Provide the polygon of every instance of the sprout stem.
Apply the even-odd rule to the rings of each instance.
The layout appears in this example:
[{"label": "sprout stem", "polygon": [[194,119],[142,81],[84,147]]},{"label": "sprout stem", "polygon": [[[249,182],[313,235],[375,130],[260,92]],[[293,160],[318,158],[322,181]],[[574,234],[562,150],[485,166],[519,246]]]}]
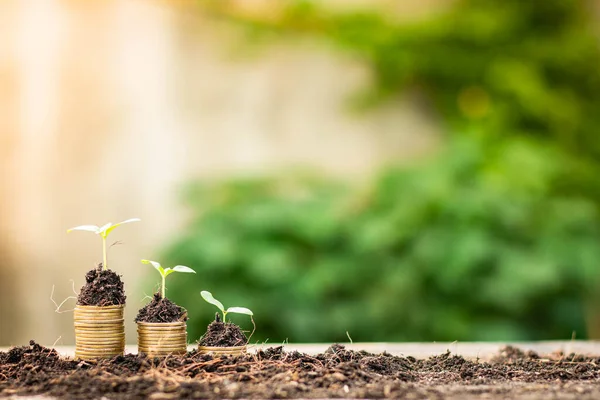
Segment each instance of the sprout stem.
[{"label": "sprout stem", "polygon": [[164,275],[162,275],[162,279],[161,292],[161,296],[164,300],[165,296],[165,284],[166,276]]},{"label": "sprout stem", "polygon": [[103,241],[103,270],[107,270],[107,263],[106,246],[106,239],[103,235],[102,239]]}]

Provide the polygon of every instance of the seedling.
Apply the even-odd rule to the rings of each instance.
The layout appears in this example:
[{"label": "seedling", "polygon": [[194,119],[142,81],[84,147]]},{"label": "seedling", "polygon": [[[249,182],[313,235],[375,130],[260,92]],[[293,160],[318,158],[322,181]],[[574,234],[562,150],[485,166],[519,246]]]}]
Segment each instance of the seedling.
[{"label": "seedling", "polygon": [[248,315],[253,316],[253,312],[250,309],[242,307],[230,307],[226,310],[221,302],[215,299],[211,293],[207,291],[201,291],[201,295],[205,301],[216,306],[223,314],[223,323],[226,323],[226,315],[229,313],[233,313],[244,314]]},{"label": "seedling", "polygon": [[159,262],[153,261],[144,259],[140,261],[145,264],[151,264],[160,274],[162,278],[161,291],[161,297],[165,299],[165,285],[166,277],[174,272],[191,273],[196,273],[194,270],[186,266],[178,265],[172,268],[163,268]]},{"label": "seedling", "polygon": [[92,232],[101,236],[103,245],[103,269],[107,270],[106,242],[106,240],[110,232],[119,226],[127,223],[140,221],[140,218],[132,218],[113,225],[112,222],[100,227],[93,225],[84,225],[75,227],[67,230],[67,234],[68,233],[74,230],[87,231]]}]

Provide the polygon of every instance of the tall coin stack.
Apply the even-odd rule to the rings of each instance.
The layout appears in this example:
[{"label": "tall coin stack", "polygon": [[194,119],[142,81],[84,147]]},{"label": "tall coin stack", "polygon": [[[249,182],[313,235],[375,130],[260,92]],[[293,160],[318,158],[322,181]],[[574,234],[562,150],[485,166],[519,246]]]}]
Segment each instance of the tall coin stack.
[{"label": "tall coin stack", "polygon": [[124,318],[124,305],[106,306],[86,306],[76,305],[74,312],[74,322],[76,345],[75,354],[75,358],[80,359],[111,358],[115,356],[124,354],[125,341]]}]

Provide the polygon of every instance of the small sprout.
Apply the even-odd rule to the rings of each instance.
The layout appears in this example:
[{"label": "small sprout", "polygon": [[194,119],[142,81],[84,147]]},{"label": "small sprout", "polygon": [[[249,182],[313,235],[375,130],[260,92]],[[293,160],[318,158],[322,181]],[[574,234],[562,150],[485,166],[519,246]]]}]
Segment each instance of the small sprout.
[{"label": "small sprout", "polygon": [[159,262],[153,261],[144,259],[140,261],[144,264],[151,264],[160,274],[162,278],[161,291],[161,297],[165,299],[165,282],[167,276],[174,272],[191,273],[196,273],[194,270],[186,266],[178,265],[172,268],[163,268]]},{"label": "small sprout", "polygon": [[201,291],[201,295],[205,301],[216,306],[222,313],[223,315],[222,319],[223,323],[226,323],[226,315],[229,313],[233,313],[244,314],[248,315],[253,316],[253,312],[250,309],[242,307],[229,307],[226,311],[223,305],[220,301],[216,300],[210,292],[206,291]]},{"label": "small sprout", "polygon": [[106,270],[107,268],[106,244],[106,240],[110,232],[119,226],[127,223],[140,221],[140,218],[132,218],[113,225],[112,222],[100,227],[93,225],[84,225],[75,227],[67,230],[67,234],[68,233],[74,230],[87,231],[92,232],[101,236],[103,241],[103,269]]}]

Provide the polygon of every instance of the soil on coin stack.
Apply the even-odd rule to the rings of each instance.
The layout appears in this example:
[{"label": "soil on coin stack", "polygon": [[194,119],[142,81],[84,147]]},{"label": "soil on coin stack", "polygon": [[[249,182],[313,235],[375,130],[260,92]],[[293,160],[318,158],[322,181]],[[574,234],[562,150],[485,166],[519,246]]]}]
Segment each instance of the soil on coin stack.
[{"label": "soil on coin stack", "polygon": [[166,298],[162,298],[160,293],[155,293],[152,301],[139,310],[137,317],[135,318],[135,322],[159,323],[184,322],[187,320],[187,311],[170,300]]},{"label": "soil on coin stack", "polygon": [[225,323],[218,321],[214,321],[207,327],[207,331],[204,336],[200,339],[199,344],[200,346],[215,347],[242,346],[247,344],[247,339],[240,327],[230,322]]},{"label": "soil on coin stack", "polygon": [[129,354],[108,360],[88,361],[74,361],[60,356],[55,350],[43,347],[31,341],[29,346],[18,347],[0,353],[0,397],[15,395],[42,395],[63,399],[122,399],[139,398],[162,399],[197,398],[400,398],[423,399],[600,399],[600,358],[572,354],[566,355],[558,353],[543,357],[508,347],[490,362],[472,361],[447,353],[422,360],[413,358],[346,350],[342,345],[333,345],[325,353],[314,355],[283,351],[282,347],[273,347],[256,353],[237,356],[214,356],[194,351],[181,356],[171,356],[164,359],[153,359]]},{"label": "soil on coin stack", "polygon": [[110,269],[102,270],[102,263],[100,263],[97,268],[90,270],[86,275],[86,282],[81,289],[77,299],[77,304],[85,306],[108,306],[125,304],[126,297],[124,291],[124,286],[120,276]]}]

